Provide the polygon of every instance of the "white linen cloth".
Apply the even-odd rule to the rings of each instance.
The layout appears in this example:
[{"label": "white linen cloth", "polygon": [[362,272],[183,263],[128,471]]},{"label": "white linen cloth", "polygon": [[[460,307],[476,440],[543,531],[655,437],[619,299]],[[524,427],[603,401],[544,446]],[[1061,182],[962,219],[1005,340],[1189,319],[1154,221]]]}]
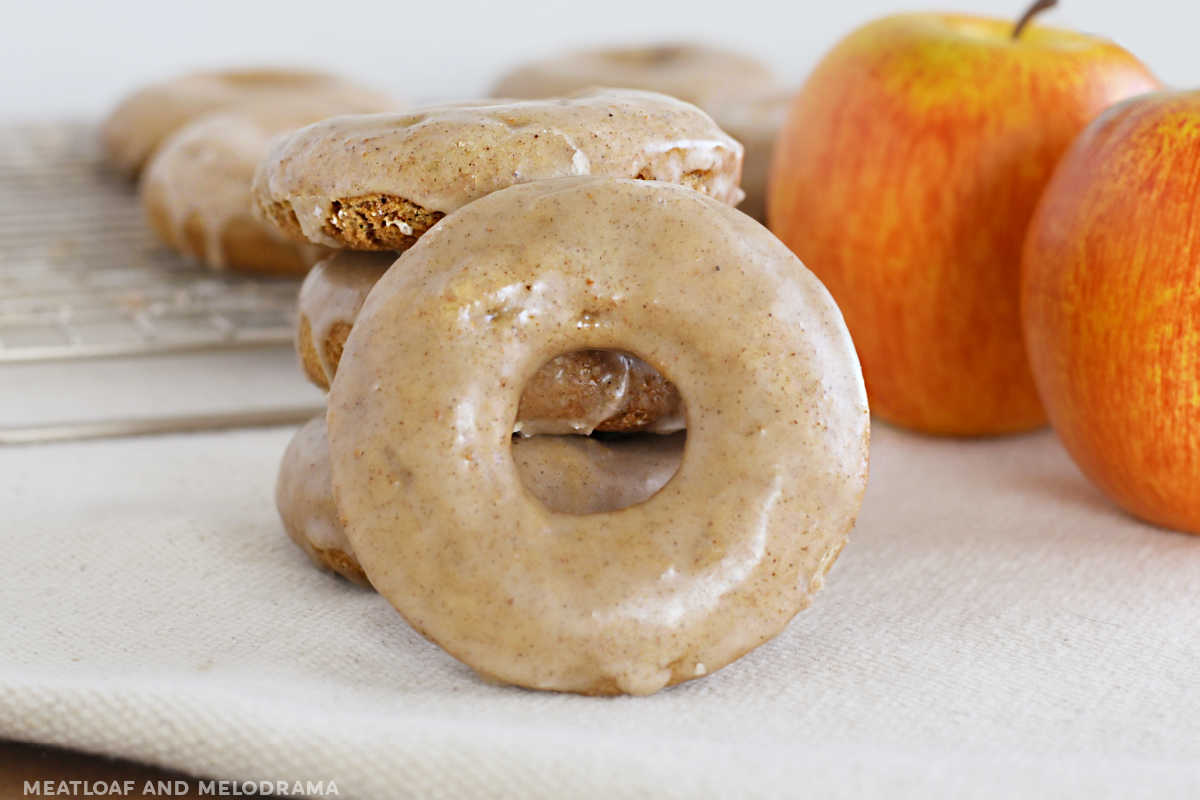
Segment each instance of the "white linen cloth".
[{"label": "white linen cloth", "polygon": [[904,434],[877,423],[873,435],[871,483],[860,521],[822,594],[777,638],[716,675],[644,698],[590,699],[490,685],[411,630],[381,597],[313,568],[283,534],[272,500],[277,464],[291,431],[275,430],[0,448],[0,539],[6,557],[0,592],[0,736],[126,757],[205,776],[246,780],[335,780],[341,797],[491,797],[1148,798],[1200,798],[1200,538],[1154,530],[1119,513],[1085,482],[1050,433],[988,441],[943,441]]}]

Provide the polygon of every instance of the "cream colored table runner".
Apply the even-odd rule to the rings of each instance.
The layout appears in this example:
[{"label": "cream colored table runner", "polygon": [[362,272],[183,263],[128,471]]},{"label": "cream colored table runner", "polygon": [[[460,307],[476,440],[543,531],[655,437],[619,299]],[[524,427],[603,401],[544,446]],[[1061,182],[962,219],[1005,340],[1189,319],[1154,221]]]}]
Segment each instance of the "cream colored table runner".
[{"label": "cream colored table runner", "polygon": [[7,559],[0,587],[0,736],[118,755],[200,774],[250,780],[335,781],[342,797],[445,797],[1200,798],[1200,539],[1151,529],[1121,515],[1083,480],[1049,433],[989,442],[952,442],[915,437],[876,425],[869,494],[857,529],[819,598],[780,637],[715,675],[647,698],[598,699],[546,694],[489,685],[412,631],[382,598],[313,569],[283,535],[271,500],[276,465],[291,431],[273,430],[0,448],[0,538]]}]

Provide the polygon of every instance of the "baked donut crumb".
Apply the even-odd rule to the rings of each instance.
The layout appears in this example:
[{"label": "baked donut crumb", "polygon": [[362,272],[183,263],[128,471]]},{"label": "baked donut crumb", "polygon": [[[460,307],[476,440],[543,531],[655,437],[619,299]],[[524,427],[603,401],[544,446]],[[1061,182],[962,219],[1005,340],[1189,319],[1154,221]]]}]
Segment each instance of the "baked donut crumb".
[{"label": "baked donut crumb", "polygon": [[349,249],[373,251],[402,251],[413,245],[415,241],[446,214],[430,210],[403,198],[387,194],[375,194],[332,200],[331,211],[323,229],[326,235],[341,242]]}]

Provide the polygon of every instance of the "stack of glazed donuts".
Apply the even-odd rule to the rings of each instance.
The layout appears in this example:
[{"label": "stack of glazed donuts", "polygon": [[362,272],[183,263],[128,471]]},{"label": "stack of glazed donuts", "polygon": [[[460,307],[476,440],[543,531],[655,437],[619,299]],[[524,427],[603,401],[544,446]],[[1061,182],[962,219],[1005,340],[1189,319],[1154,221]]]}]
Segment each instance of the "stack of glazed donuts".
[{"label": "stack of glazed donuts", "polygon": [[[253,182],[253,200],[261,216],[297,242],[344,248],[313,266],[300,290],[296,344],[304,372],[319,388],[331,388],[354,323],[374,285],[398,262],[396,252],[412,247],[436,222],[479,197],[517,182],[587,174],[679,182],[727,203],[737,202],[741,148],[698,109],[666,96],[636,91],[591,90],[555,100],[509,103],[452,104],[402,113],[334,117],[280,139],[259,166]],[[594,431],[676,433],[684,427],[680,392],[645,362],[624,352],[583,349],[550,357],[525,383],[511,432],[523,435],[512,452],[536,495],[558,510],[583,514],[611,502],[614,509],[647,498],[668,481],[681,453],[682,436],[663,436],[657,447],[643,442],[568,444],[553,434],[588,435]],[[361,583],[366,578],[337,522],[330,491],[323,421],[314,420],[297,435],[285,455],[278,486],[278,505],[290,537],[318,563]]]},{"label": "stack of glazed donuts", "polygon": [[376,588],[416,629],[485,676],[526,687],[596,694],[644,694],[715,671],[776,634],[808,602],[847,539],[866,483],[869,416],[857,360],[839,312],[819,282],[763,227],[735,209],[743,149],[698,108],[663,95],[629,90],[592,90],[546,100],[465,104],[324,120],[278,140],[255,173],[252,196],[261,217],[295,240],[341,250],[310,271],[301,293],[297,345],[307,375],[330,390],[327,416],[305,425],[287,448],[277,484],[277,502],[288,533],[316,562]]},{"label": "stack of glazed donuts", "polygon": [[[261,216],[298,241],[345,248],[314,266],[300,290],[296,347],[306,375],[322,389],[332,386],[348,337],[370,291],[404,251],[442,218],[478,198],[517,182],[587,174],[678,182],[728,203],[737,202],[741,148],[698,109],[663,95],[633,91],[590,90],[564,98],[516,103],[453,104],[398,114],[349,116],[326,120],[280,140],[260,166],[253,183],[253,198]],[[607,496],[628,505],[649,496],[666,482],[678,460],[683,437],[664,438],[659,447],[589,440],[589,448],[548,443],[564,435],[588,435],[594,432],[673,434],[685,427],[680,392],[642,360],[621,351],[586,349],[550,357],[525,384],[511,432],[538,439],[520,440],[513,454],[535,493],[557,510],[577,512]],[[328,481],[311,486],[307,475],[326,450],[316,423],[297,436],[281,470],[279,506],[290,536],[317,562],[362,583],[364,576],[342,534],[331,524]],[[568,474],[579,476],[578,484],[548,489]],[[626,486],[611,482],[625,472],[638,477]],[[604,471],[588,468],[600,461],[608,464],[609,488]]]},{"label": "stack of glazed donuts", "polygon": [[[489,679],[537,689],[602,694],[645,694],[712,673],[779,633],[820,587],[855,521],[867,478],[869,410],[853,345],[835,304],[816,278],[765,227],[733,207],[742,200],[743,147],[688,98],[714,108],[732,95],[731,75],[761,89],[770,75],[725,53],[676,47],[648,53],[593,54],[574,72],[532,64],[526,82],[511,76],[496,91],[507,96],[535,97],[303,119],[295,97],[270,103],[271,111],[220,108],[215,114],[234,114],[247,143],[229,163],[253,160],[252,178],[239,165],[242,199],[254,211],[248,218],[274,242],[297,253],[295,265],[321,258],[307,274],[298,303],[296,344],[303,372],[328,393],[327,414],[304,425],[283,454],[275,497],[287,533],[316,564],[373,587],[418,631]],[[212,230],[190,231],[206,214],[181,208],[143,172],[148,207],[169,207],[162,229],[207,259],[215,247]],[[182,151],[205,139],[207,129],[196,121],[167,140]],[[571,85],[541,86],[538,74],[557,74]],[[232,126],[231,117],[208,117],[208,131]],[[579,88],[604,83],[669,90]],[[286,132],[267,142],[249,129]],[[232,250],[225,232],[219,245],[227,264]],[[596,76],[594,66],[628,71]]]}]

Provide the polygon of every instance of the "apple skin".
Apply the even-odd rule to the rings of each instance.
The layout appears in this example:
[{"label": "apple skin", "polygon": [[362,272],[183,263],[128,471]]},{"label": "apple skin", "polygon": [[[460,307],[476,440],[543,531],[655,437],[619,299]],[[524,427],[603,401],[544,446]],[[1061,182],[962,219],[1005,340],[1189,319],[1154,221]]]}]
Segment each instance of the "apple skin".
[{"label": "apple skin", "polygon": [[1033,373],[1053,426],[1080,469],[1111,498],[1133,514],[1161,526],[1200,534],[1200,92],[1161,93],[1132,100],[1110,110],[1085,130],[1061,161],[1036,211],[1025,246],[1022,273],[1022,319]]},{"label": "apple skin", "polygon": [[1034,25],[1012,42],[1012,22],[956,15],[910,14],[876,20],[846,37],[821,61],[794,100],[775,149],[768,199],[768,226],[823,280],[842,310],[860,355],[872,410],[886,421],[927,433],[953,435],[991,435],[1029,430],[1045,423],[1021,339],[1019,296],[1021,246],[1034,207],[1060,156],[1088,122],[1113,103],[1161,86],[1148,69],[1123,48],[1099,38]]}]

